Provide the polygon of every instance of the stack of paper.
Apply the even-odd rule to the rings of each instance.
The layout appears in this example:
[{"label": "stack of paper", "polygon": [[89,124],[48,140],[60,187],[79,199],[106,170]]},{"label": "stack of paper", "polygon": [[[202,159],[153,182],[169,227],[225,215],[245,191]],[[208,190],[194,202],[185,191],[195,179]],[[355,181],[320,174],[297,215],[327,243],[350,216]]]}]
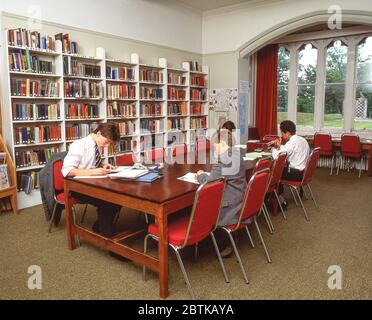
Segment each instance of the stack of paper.
[{"label": "stack of paper", "polygon": [[135,169],[131,168],[133,169],[126,169],[116,173],[111,174],[107,175],[112,179],[128,179],[133,180],[148,173],[148,170],[143,170]]},{"label": "stack of paper", "polygon": [[192,172],[188,173],[182,177],[178,178],[180,180],[191,183],[196,184],[200,184],[197,179],[197,177],[195,173],[190,173]]}]

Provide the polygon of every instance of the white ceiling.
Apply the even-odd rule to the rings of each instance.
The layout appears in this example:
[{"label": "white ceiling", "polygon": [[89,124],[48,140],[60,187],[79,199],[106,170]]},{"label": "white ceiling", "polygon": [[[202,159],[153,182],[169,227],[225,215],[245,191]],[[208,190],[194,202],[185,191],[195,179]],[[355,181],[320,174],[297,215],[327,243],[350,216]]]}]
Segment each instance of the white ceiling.
[{"label": "white ceiling", "polygon": [[202,11],[217,9],[222,7],[234,5],[247,2],[257,2],[257,0],[175,0],[182,3],[197,10]]}]

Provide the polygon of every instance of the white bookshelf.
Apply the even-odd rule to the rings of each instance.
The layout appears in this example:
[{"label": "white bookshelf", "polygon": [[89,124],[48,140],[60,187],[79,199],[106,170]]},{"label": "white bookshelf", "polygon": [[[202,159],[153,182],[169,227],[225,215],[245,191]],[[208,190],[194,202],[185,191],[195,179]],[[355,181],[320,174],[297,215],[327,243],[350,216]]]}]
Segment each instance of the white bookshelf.
[{"label": "white bookshelf", "polygon": [[[16,150],[31,150],[35,148],[43,148],[51,146],[59,146],[60,151],[66,151],[73,140],[66,140],[66,127],[76,124],[88,124],[111,121],[118,123],[131,121],[135,123],[135,131],[130,134],[122,134],[121,139],[130,140],[131,149],[123,150],[123,153],[131,150],[134,140],[138,148],[134,151],[138,158],[141,153],[140,147],[141,139],[148,139],[153,136],[157,141],[162,143],[164,148],[168,148],[168,141],[172,135],[179,135],[183,138],[178,143],[186,143],[191,149],[195,142],[194,137],[197,131],[204,132],[208,128],[197,130],[191,129],[190,125],[192,117],[208,117],[207,107],[207,101],[201,102],[205,109],[202,115],[197,116],[190,114],[190,104],[194,103],[190,99],[190,89],[203,89],[208,90],[208,86],[203,87],[191,86],[190,81],[192,74],[204,75],[208,84],[209,69],[203,66],[203,72],[190,71],[190,63],[184,63],[178,67],[168,66],[166,58],[159,58],[157,66],[140,63],[140,58],[138,54],[134,53],[130,55],[130,61],[106,58],[106,52],[104,48],[97,48],[93,55],[67,54],[62,52],[62,45],[60,41],[56,41],[55,51],[33,49],[8,45],[8,34],[5,30],[2,35],[2,44],[1,70],[2,92],[4,111],[4,122],[9,124],[4,133],[5,138],[14,159]],[[60,97],[35,97],[11,96],[10,81],[13,77],[19,78],[44,79],[59,81]],[[54,68],[52,74],[19,72],[9,70],[8,52],[19,49],[28,50],[32,53],[52,61]],[[62,140],[35,144],[16,144],[14,140],[14,129],[18,126],[34,126],[39,125],[57,124],[61,126]],[[38,103],[45,104],[49,103],[59,104],[60,119],[52,120],[14,120],[12,113],[12,102],[21,103]],[[76,97],[65,97],[64,90],[64,81],[75,79],[95,81],[101,84],[102,96],[98,98]],[[89,77],[69,75],[63,75],[63,57],[70,57],[83,63],[92,64],[100,66],[101,73],[100,77]],[[84,103],[98,105],[98,118],[67,119],[65,105],[70,103]],[[135,85],[136,96],[132,98],[121,98],[107,97],[107,84],[116,85]],[[108,104],[115,103],[135,104],[136,116],[108,116],[107,110]],[[20,191],[18,197],[18,205],[20,209],[41,204],[41,198],[38,190],[34,190],[28,195]],[[126,67],[134,69],[134,79],[112,79],[106,76],[106,67]],[[155,133],[141,131],[141,120],[152,120],[150,119],[163,121],[159,131]],[[145,69],[152,70],[163,74],[163,82],[145,81],[140,78],[140,72]],[[143,87],[162,89],[162,99],[148,99],[141,97],[140,90]],[[157,103],[162,105],[161,115],[141,115],[141,104],[154,104]],[[182,102],[186,103],[186,112],[182,114],[168,114],[168,104]],[[172,87],[178,90],[185,90],[186,98],[181,100],[173,99],[168,99],[168,87]],[[185,121],[184,129],[167,130],[167,120],[168,120],[181,119]],[[172,83],[168,81],[168,73],[183,75],[186,79],[184,83]],[[42,169],[44,165],[17,167],[17,173],[25,173]],[[113,159],[115,155],[109,154],[107,148],[104,152],[104,158]]]}]

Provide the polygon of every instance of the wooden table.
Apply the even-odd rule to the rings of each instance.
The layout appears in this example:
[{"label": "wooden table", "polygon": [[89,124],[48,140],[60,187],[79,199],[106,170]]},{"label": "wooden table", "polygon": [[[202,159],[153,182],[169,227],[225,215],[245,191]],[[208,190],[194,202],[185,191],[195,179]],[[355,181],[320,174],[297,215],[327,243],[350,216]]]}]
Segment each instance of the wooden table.
[{"label": "wooden table", "polygon": [[[366,152],[367,153],[368,163],[368,169],[367,174],[368,176],[372,176],[372,140],[366,139],[360,139],[362,150]],[[341,146],[341,139],[339,138],[332,138],[332,141],[334,149],[339,150]],[[310,145],[313,145],[314,141],[314,136],[305,136],[306,139]]]}]

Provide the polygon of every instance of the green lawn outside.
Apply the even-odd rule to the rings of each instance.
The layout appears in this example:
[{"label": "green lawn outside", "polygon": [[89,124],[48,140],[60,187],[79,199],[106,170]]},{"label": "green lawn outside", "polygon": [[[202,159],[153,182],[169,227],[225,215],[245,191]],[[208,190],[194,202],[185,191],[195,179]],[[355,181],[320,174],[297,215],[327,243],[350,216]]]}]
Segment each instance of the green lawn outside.
[{"label": "green lawn outside", "polygon": [[[337,128],[343,128],[343,119],[342,115],[338,114],[326,114],[324,121],[324,127]],[[297,113],[297,125],[304,126],[313,126],[314,122],[314,113]],[[372,129],[372,120],[369,122],[355,121],[354,127],[358,129]],[[278,112],[278,123],[280,124],[282,121],[287,120],[287,112]]]}]

